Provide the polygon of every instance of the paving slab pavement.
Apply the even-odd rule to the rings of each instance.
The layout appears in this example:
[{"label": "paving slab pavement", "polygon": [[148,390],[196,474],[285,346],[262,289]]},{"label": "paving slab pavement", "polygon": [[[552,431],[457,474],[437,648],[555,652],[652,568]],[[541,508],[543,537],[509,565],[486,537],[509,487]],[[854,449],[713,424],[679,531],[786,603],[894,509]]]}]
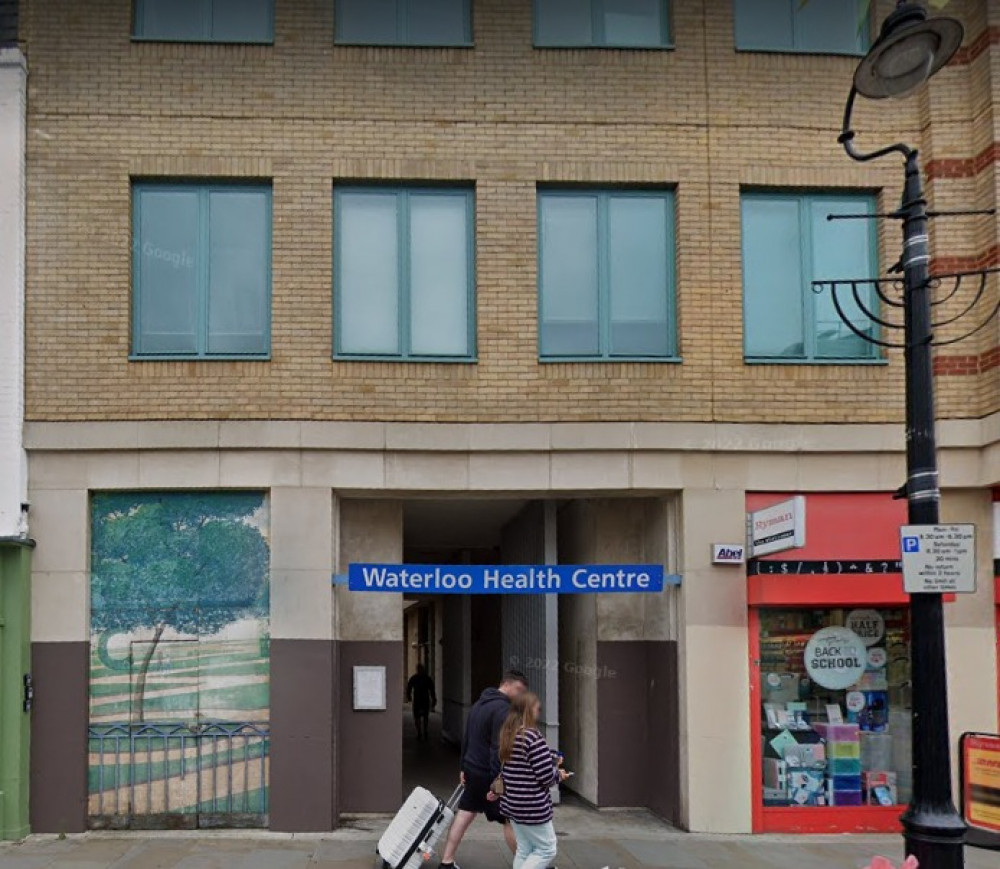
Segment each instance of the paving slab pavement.
[{"label": "paving slab pavement", "polygon": [[[335,832],[322,834],[289,834],[242,830],[178,832],[95,832],[65,837],[35,835],[20,843],[0,843],[0,869],[375,869],[374,845],[388,819],[380,817],[357,818]],[[900,861],[903,851],[898,836],[724,836],[680,833],[645,811],[599,811],[568,803],[557,808],[556,826],[559,837],[558,869],[806,869],[861,869],[875,853]],[[458,855],[462,869],[508,869],[512,866],[498,827],[478,820],[468,833]],[[966,869],[999,869],[1000,852],[967,849]]]}]

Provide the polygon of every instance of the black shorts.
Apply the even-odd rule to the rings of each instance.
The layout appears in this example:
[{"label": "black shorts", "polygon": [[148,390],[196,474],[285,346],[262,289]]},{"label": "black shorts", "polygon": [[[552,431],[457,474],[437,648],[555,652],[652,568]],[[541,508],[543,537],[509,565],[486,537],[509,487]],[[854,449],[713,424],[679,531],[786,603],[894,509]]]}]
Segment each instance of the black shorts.
[{"label": "black shorts", "polygon": [[490,789],[493,779],[487,774],[471,772],[465,772],[465,788],[458,805],[459,810],[484,814],[487,820],[502,823],[506,821],[500,811],[500,800],[489,801],[486,796]]}]

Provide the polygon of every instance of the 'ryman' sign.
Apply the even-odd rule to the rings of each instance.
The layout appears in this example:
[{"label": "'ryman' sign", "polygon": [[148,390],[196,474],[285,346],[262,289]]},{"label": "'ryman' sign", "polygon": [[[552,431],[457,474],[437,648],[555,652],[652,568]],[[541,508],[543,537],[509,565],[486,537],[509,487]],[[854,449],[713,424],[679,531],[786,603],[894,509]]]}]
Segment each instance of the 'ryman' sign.
[{"label": "'ryman' sign", "polygon": [[747,515],[749,556],[754,557],[805,546],[805,498],[800,495]]},{"label": "'ryman' sign", "polygon": [[[650,593],[663,591],[665,579],[663,567],[659,565],[443,565],[353,563],[349,565],[348,584],[351,591],[422,593],[429,594],[510,594],[627,592]],[[670,577],[676,582],[680,578]]]}]

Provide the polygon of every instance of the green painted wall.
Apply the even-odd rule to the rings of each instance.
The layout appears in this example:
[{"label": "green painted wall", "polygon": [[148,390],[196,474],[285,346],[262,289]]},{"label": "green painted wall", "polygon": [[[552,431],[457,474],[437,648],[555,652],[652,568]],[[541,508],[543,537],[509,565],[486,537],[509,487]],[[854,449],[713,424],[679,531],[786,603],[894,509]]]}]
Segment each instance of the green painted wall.
[{"label": "green painted wall", "polygon": [[29,731],[30,715],[23,708],[24,693],[23,676],[30,671],[30,570],[31,546],[19,543],[0,542],[0,839],[20,839],[28,834]]}]

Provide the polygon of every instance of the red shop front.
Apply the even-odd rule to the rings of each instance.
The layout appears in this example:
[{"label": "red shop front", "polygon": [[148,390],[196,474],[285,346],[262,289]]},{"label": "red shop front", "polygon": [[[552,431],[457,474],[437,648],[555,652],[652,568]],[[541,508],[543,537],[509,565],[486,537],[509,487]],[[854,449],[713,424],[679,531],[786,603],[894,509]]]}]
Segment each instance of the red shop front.
[{"label": "red shop front", "polygon": [[[827,493],[801,496],[798,513],[806,533],[803,545],[748,561],[749,638],[751,673],[751,735],[753,774],[753,824],[755,832],[825,833],[830,832],[895,832],[911,789],[910,637],[908,608],[899,559],[899,527],[906,522],[906,504],[887,493]],[[748,513],[790,500],[791,494],[747,494]]]}]

